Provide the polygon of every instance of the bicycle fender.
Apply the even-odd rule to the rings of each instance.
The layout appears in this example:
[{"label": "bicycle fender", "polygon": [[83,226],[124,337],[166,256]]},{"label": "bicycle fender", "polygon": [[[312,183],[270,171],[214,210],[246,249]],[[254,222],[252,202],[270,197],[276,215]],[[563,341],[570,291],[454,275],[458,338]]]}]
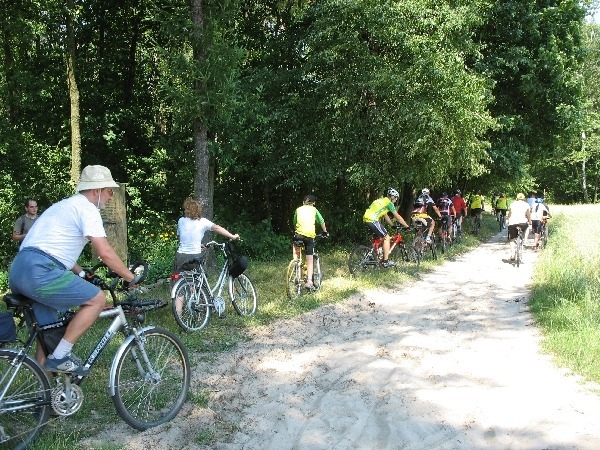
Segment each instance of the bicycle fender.
[{"label": "bicycle fender", "polygon": [[[111,367],[109,373],[109,390],[111,398],[115,395],[115,386],[114,381],[116,377],[117,364],[123,354],[129,343],[135,339],[135,335],[129,335],[119,347],[116,352],[111,364]],[[158,328],[156,326],[152,325],[138,330],[138,334],[142,335],[148,331]]]}]

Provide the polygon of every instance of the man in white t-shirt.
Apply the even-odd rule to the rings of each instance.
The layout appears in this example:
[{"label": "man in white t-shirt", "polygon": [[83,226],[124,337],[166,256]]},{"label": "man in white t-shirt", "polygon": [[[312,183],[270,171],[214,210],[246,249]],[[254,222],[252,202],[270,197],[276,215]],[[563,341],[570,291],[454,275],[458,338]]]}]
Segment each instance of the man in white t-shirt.
[{"label": "man in white t-shirt", "polygon": [[[106,294],[93,284],[85,280],[85,273],[77,261],[85,245],[90,242],[101,259],[110,269],[132,285],[136,284],[136,277],[121,260],[107,240],[100,212],[112,198],[115,188],[119,187],[106,167],[97,165],[84,167],[76,189],[78,193],[53,205],[40,215],[23,241],[19,252],[14,260],[9,273],[9,286],[12,292],[22,294],[34,300],[33,307],[40,326],[58,321],[58,312],[77,306],[81,307],[68,325],[62,339],[45,361],[46,370],[54,372],[68,372],[84,376],[90,371],[71,352],[73,346],[95,321],[106,304]],[[45,356],[38,347],[37,359],[42,363]]]},{"label": "man in white t-shirt", "polygon": [[508,236],[510,243],[511,254],[509,259],[512,261],[516,259],[516,244],[515,240],[518,234],[517,226],[524,232],[527,226],[531,224],[531,214],[529,205],[525,200],[525,195],[522,193],[518,193],[516,197],[516,201],[512,202],[509,207],[507,216],[508,222]]}]

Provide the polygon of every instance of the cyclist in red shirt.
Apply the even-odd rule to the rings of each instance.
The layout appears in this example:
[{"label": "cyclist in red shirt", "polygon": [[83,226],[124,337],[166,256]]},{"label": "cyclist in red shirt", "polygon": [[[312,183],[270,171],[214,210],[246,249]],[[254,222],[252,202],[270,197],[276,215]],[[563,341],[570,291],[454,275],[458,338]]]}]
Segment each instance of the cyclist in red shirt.
[{"label": "cyclist in red shirt", "polygon": [[461,191],[456,189],[455,194],[452,198],[452,202],[456,212],[457,218],[456,222],[458,231],[462,228],[462,223],[463,217],[467,217],[467,206],[464,200],[461,195]]}]

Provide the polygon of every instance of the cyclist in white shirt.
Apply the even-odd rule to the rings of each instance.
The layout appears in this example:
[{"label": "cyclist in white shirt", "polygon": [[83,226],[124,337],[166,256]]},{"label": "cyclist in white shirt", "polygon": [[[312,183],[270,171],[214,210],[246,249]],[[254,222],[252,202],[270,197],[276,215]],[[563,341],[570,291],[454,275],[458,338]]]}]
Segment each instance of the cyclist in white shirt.
[{"label": "cyclist in white shirt", "polygon": [[518,234],[517,226],[524,232],[527,226],[531,224],[531,212],[528,204],[525,200],[525,195],[522,193],[518,193],[514,202],[510,205],[507,216],[508,220],[508,236],[510,244],[510,260],[513,261],[516,257],[516,244],[515,240]]},{"label": "cyclist in white shirt", "polygon": [[542,221],[544,217],[551,217],[550,213],[548,208],[541,197],[537,197],[535,206],[531,210],[531,215],[532,229],[534,233],[534,250],[537,250],[538,245],[540,237],[542,225]]}]

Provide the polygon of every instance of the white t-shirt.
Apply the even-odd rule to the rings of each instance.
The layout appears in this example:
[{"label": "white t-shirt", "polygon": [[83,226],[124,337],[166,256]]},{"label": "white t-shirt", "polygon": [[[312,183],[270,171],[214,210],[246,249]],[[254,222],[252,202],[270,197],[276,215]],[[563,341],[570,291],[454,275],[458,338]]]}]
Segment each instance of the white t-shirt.
[{"label": "white t-shirt", "polygon": [[205,218],[195,219],[185,217],[181,217],[178,222],[177,233],[179,237],[179,246],[177,252],[185,254],[197,254],[201,253],[201,249],[202,241],[206,232],[212,230],[214,223]]},{"label": "white t-shirt", "polygon": [[81,194],[76,194],[51,206],[39,216],[21,244],[21,248],[35,247],[54,257],[70,269],[75,265],[84,247],[89,241],[88,237],[106,237],[106,234],[100,212],[94,204]]},{"label": "white t-shirt", "polygon": [[510,214],[508,225],[513,225],[520,224],[528,222],[526,212],[530,209],[528,203],[524,201],[520,200],[516,200],[511,204],[509,208]]},{"label": "white t-shirt", "polygon": [[532,209],[531,215],[531,219],[534,220],[542,220],[545,211],[547,216],[549,213],[548,209],[546,207],[543,203],[537,203]]}]

